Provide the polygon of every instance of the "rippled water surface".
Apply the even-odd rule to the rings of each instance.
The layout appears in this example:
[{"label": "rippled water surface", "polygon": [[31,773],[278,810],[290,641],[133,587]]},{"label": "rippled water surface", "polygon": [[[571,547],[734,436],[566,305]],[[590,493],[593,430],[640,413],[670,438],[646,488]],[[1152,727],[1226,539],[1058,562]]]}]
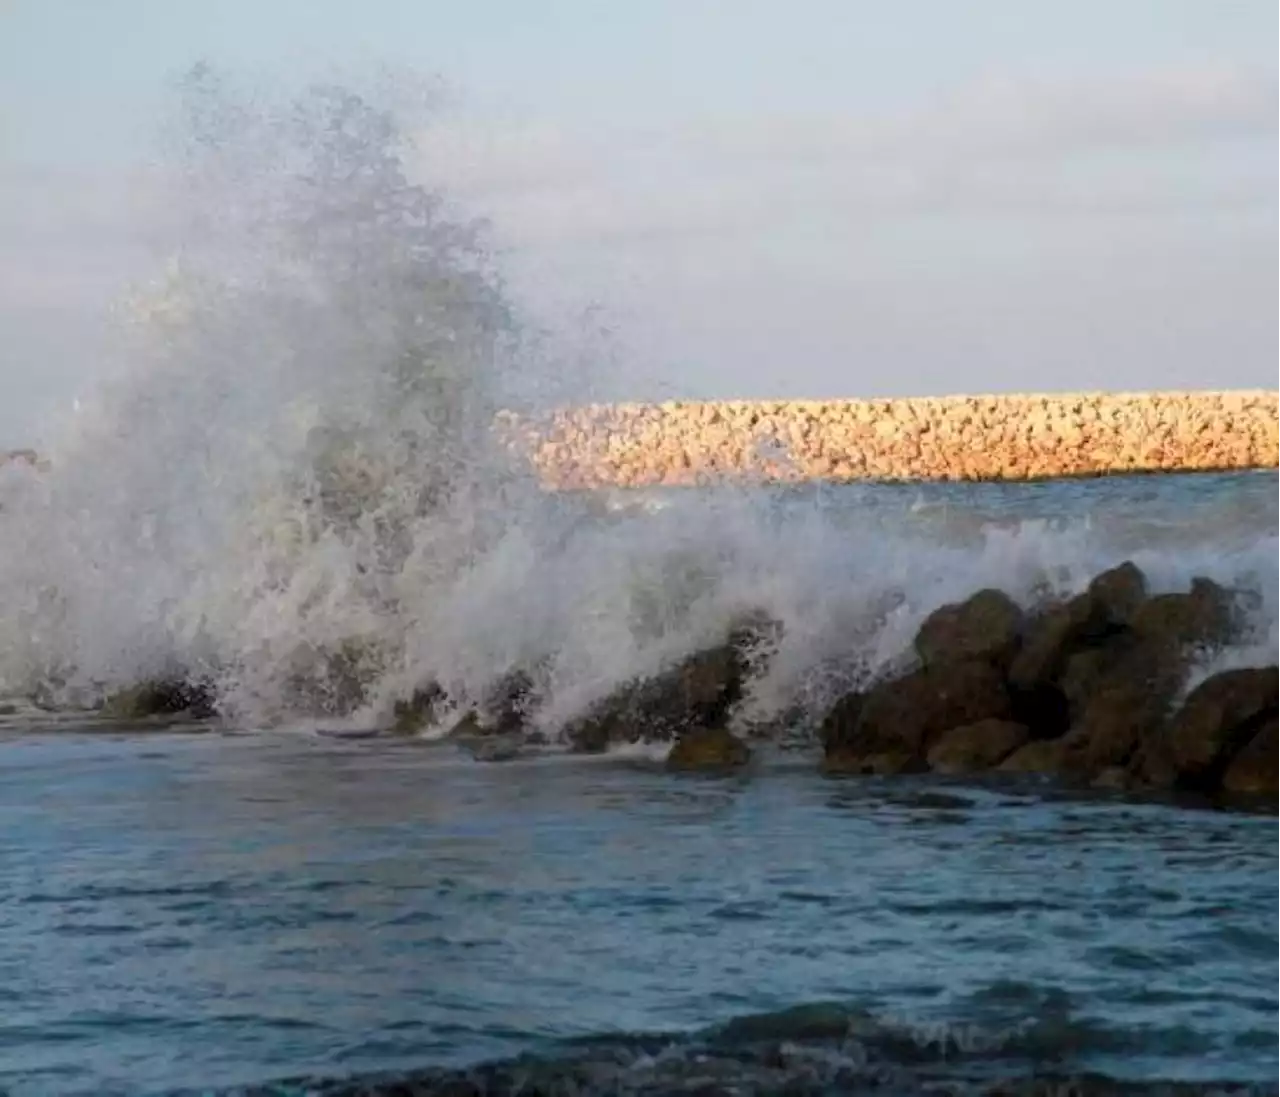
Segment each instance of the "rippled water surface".
[{"label": "rippled water surface", "polygon": [[836,1001],[926,1034],[935,1022],[997,1036],[1036,1026],[1054,1067],[1136,1077],[1276,1081],[1277,955],[1277,838],[1274,818],[1041,795],[1036,789],[823,779],[794,759],[730,781],[677,779],[637,760],[545,758],[482,766],[444,746],[297,736],[147,735],[109,737],[64,733],[10,739],[0,771],[0,986],[0,1082],[15,1094],[134,1093],[235,1085],[305,1073],[328,1075],[477,1061],[593,1033],[684,1030],[808,1002]]}]

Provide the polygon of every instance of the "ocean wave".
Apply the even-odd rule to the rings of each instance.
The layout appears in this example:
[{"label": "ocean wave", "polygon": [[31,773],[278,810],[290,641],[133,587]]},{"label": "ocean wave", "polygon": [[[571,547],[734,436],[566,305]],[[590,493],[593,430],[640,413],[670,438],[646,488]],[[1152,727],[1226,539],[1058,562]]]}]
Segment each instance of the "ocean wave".
[{"label": "ocean wave", "polygon": [[1185,1033],[1111,1030],[1073,1016],[1062,996],[1022,987],[1027,993],[1014,994],[1024,1018],[1006,1022],[914,1024],[882,1018],[840,1003],[812,1003],[775,1012],[746,1015],[695,1033],[604,1034],[560,1043],[553,1049],[461,1068],[445,1068],[346,1078],[297,1078],[225,1091],[225,1097],[364,1097],[469,1095],[489,1097],[536,1093],[545,1097],[654,1097],[679,1094],[826,1097],[833,1094],[1042,1095],[1086,1097],[1113,1095],[1275,1094],[1274,1082],[1235,1078],[1156,1080],[1108,1075],[1095,1065],[1111,1056],[1149,1049],[1155,1044],[1178,1044],[1183,1054],[1194,1053]]}]

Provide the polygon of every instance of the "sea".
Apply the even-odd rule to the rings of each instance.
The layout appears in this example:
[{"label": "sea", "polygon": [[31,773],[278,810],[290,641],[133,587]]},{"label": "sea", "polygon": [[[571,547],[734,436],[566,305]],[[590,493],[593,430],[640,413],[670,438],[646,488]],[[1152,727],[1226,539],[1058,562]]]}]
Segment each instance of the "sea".
[{"label": "sea", "polygon": [[[1076,1085],[1250,1085],[1270,1093],[1277,1087],[1277,834],[1275,817],[1064,791],[1031,779],[962,782],[929,777],[825,779],[803,743],[764,749],[750,771],[724,780],[671,776],[643,749],[585,758],[547,748],[504,763],[478,762],[450,741],[350,735],[350,723],[122,725],[74,711],[41,711],[14,701],[1,719],[0,814],[0,1090],[14,1096],[376,1092],[414,1078],[431,1094],[468,1076],[487,1078],[492,1091],[611,1093],[981,1092],[999,1080],[1076,1079]],[[823,512],[829,523],[918,524],[917,537],[962,547],[987,527],[1056,519],[1110,529],[1120,550],[1176,556],[1216,542],[1228,558],[1250,542],[1275,545],[1277,481],[1273,473],[925,488],[821,488],[775,492],[775,520],[786,528],[800,511]],[[626,520],[646,524],[693,499],[637,498]]]}]

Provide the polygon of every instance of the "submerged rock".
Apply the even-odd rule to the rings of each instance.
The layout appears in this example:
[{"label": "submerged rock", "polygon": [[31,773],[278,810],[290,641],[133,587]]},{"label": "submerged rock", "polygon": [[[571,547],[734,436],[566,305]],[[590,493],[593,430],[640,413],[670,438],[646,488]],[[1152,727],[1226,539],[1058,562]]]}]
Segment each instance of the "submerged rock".
[{"label": "submerged rock", "polygon": [[926,772],[927,765],[917,752],[899,748],[863,752],[838,749],[824,754],[822,770],[829,775],[890,776]]},{"label": "submerged rock", "polygon": [[750,761],[751,751],[747,744],[724,728],[701,728],[688,731],[677,739],[665,763],[668,770],[680,772],[701,771],[724,771],[742,767]]},{"label": "submerged rock", "polygon": [[1126,767],[1118,765],[1103,767],[1090,781],[1090,787],[1101,790],[1114,791],[1125,791],[1133,787],[1134,783],[1132,775]]}]

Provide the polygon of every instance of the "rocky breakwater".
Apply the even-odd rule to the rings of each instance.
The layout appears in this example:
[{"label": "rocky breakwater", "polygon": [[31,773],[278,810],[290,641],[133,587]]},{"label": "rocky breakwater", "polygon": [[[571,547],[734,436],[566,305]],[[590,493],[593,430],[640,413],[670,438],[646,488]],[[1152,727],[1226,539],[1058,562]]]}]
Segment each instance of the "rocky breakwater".
[{"label": "rocky breakwater", "polygon": [[[1277,667],[1229,669],[1195,680],[1213,654],[1240,636],[1239,596],[1208,579],[1196,578],[1188,590],[1151,594],[1141,569],[1127,563],[1099,575],[1079,595],[1026,610],[998,589],[980,590],[963,602],[941,606],[925,619],[897,671],[836,698],[816,719],[824,772],[830,775],[967,774],[1044,774],[1069,783],[1120,790],[1159,790],[1207,796],[1275,797],[1277,789]],[[639,741],[670,743],[667,768],[719,772],[736,769],[752,761],[752,743],[805,725],[805,714],[795,710],[764,726],[743,721],[741,702],[782,638],[782,626],[761,615],[747,615],[718,644],[695,652],[656,675],[624,684],[557,731],[570,749],[592,753]],[[458,727],[463,735],[527,742],[540,704],[534,676],[519,674],[498,688],[491,701],[465,716]]]},{"label": "rocky breakwater", "polygon": [[512,448],[529,459],[548,487],[564,488],[689,485],[737,477],[769,481],[834,480],[1016,480],[1145,471],[1227,470],[1277,467],[1279,402],[1275,391],[1119,394],[1009,395],[872,400],[684,403],[595,405],[560,410],[538,419],[501,415],[498,426]]},{"label": "rocky breakwater", "polygon": [[[824,773],[834,776],[952,775],[1047,775],[1069,784],[1139,792],[1143,790],[1273,800],[1277,791],[1277,667],[1229,669],[1194,681],[1200,667],[1240,634],[1238,595],[1202,577],[1184,591],[1150,594],[1142,570],[1127,563],[1099,575],[1079,595],[1026,610],[998,589],[980,590],[961,603],[941,606],[926,618],[898,671],[838,697],[816,720]],[[674,771],[724,772],[750,763],[753,743],[805,725],[805,714],[795,710],[764,726],[743,721],[741,703],[782,637],[782,626],[760,615],[748,615],[720,643],[693,653],[659,674],[627,683],[558,730],[559,738],[573,750],[591,753],[638,741],[670,743],[666,766]],[[462,735],[526,741],[540,704],[533,676],[516,675],[459,725]],[[478,757],[511,757],[510,752],[478,752]]]},{"label": "rocky breakwater", "polygon": [[834,774],[1034,772],[1104,788],[1168,790],[1209,795],[1275,795],[1277,787],[1277,667],[1231,669],[1206,678],[1186,692],[1198,661],[1231,640],[1237,629],[1235,598],[1207,578],[1194,580],[1189,591],[1149,595],[1142,572],[1130,563],[1097,576],[1084,593],[1028,614],[998,590],[980,591],[964,602],[939,608],[924,622],[915,640],[916,667],[838,700],[821,727],[825,771]]},{"label": "rocky breakwater", "polygon": [[[430,680],[393,707],[382,725],[392,732],[450,739],[484,762],[513,759],[529,748],[557,743],[579,753],[598,753],[636,742],[663,744],[669,770],[722,773],[748,766],[759,743],[816,732],[823,772],[830,776],[889,777],[904,774],[1046,776],[1071,784],[1124,791],[1182,792],[1213,801],[1232,797],[1274,805],[1277,792],[1277,666],[1232,668],[1205,676],[1217,652],[1241,637],[1240,595],[1200,577],[1187,590],[1151,594],[1141,569],[1127,562],[1095,577],[1084,591],[1028,610],[999,590],[987,589],[931,612],[893,671],[844,693],[816,712],[798,706],[765,723],[748,721],[743,703],[785,638],[784,626],[759,613],[744,614],[719,642],[695,651],[655,673],[624,683],[566,722],[546,719],[550,681],[538,665],[512,670],[479,699],[456,698]],[[148,716],[208,717],[217,713],[217,696],[209,686],[179,681],[145,684],[107,699],[102,715],[131,721]],[[338,674],[343,688],[297,692],[297,703],[319,719],[369,711],[364,682],[346,662]],[[857,658],[850,652],[848,679],[857,680]]]}]

